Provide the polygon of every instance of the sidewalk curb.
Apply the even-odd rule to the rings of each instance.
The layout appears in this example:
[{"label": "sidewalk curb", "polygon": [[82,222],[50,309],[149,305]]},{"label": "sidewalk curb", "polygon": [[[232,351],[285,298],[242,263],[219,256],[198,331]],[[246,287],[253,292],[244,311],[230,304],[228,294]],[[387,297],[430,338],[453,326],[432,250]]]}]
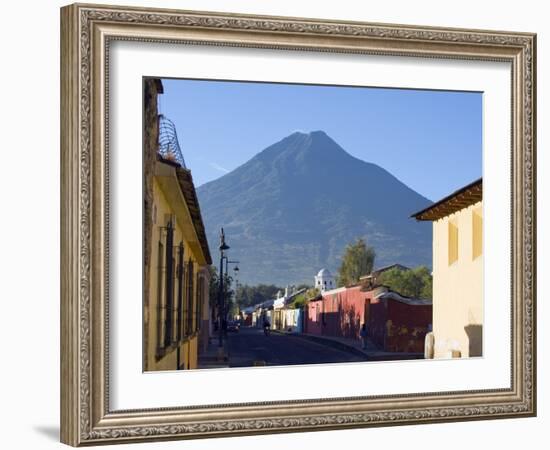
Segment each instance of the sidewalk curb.
[{"label": "sidewalk curb", "polygon": [[225,368],[229,367],[229,355],[228,346],[226,341],[224,341],[223,345],[225,357],[221,360],[219,360],[217,355],[218,347],[215,341],[210,341],[205,352],[199,352],[198,359],[198,369]]},{"label": "sidewalk curb", "polygon": [[336,341],[332,339],[324,337],[319,336],[315,336],[297,333],[290,333],[278,330],[271,330],[271,332],[284,335],[293,336],[304,339],[330,346],[337,349],[349,352],[361,357],[365,357],[370,359],[370,355],[368,353],[361,350],[355,347],[342,342]]}]

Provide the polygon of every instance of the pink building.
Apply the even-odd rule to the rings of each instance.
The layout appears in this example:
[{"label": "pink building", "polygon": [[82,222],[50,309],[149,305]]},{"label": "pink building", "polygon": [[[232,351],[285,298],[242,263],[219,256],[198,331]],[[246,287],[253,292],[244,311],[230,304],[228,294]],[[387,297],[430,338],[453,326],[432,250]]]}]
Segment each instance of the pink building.
[{"label": "pink building", "polygon": [[345,287],[323,292],[322,297],[311,301],[307,305],[304,332],[311,334],[350,338],[355,338],[359,339],[359,331],[362,324],[368,320],[368,308],[369,300],[372,296],[372,291],[368,292],[362,292],[360,284],[359,286]]},{"label": "pink building", "polygon": [[424,338],[432,321],[432,304],[430,300],[415,299],[404,297],[383,286],[368,288],[362,285],[358,285],[327,291],[317,298],[309,301],[305,308],[304,333],[322,336],[341,337],[351,339],[360,339],[359,331],[363,323],[367,323],[370,338],[382,351],[399,352],[419,353],[423,352]]},{"label": "pink building", "polygon": [[385,351],[396,352],[423,353],[425,336],[429,330],[429,327],[432,323],[432,300],[415,299],[404,297],[393,291],[389,291],[377,296],[371,301],[369,309],[370,317],[368,324],[370,338],[379,348]]}]

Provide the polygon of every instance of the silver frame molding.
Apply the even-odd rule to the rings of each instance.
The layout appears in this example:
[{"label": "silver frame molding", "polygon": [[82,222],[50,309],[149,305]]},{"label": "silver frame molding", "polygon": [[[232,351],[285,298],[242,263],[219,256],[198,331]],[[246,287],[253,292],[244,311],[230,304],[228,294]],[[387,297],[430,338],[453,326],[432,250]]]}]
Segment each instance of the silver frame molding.
[{"label": "silver frame molding", "polygon": [[[536,83],[536,34],[526,33],[457,29],[230,14],[76,4],[61,8],[61,441],[74,446],[174,439],[185,439],[267,433],[292,432],[362,427],[535,416],[536,412],[536,157],[535,87]],[[109,408],[108,383],[108,198],[108,68],[109,44],[114,40],[123,40],[313,51],[412,56],[416,57],[508,61],[512,68],[512,149],[512,236],[512,296],[511,300],[512,324],[511,387],[507,389],[332,399],[320,399],[147,410],[113,411]]]}]

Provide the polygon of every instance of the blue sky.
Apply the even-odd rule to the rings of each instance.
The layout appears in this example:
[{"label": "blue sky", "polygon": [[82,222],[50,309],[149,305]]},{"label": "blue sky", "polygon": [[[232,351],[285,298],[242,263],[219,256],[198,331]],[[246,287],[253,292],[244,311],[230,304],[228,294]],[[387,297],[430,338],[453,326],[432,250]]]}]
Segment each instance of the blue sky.
[{"label": "blue sky", "polygon": [[189,80],[168,80],[164,79],[164,95],[159,96],[160,103],[159,110],[175,123],[184,158],[197,186],[217,178],[243,164],[263,149],[296,131],[305,132],[323,130],[353,156],[380,165],[410,187],[431,200],[438,200],[482,175],[482,93],[351,87]]}]

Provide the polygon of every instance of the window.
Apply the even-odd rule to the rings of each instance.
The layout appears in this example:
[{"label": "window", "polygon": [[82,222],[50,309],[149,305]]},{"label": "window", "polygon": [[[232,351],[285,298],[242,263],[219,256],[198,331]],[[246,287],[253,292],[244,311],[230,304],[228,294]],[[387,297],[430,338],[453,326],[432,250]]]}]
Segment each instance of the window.
[{"label": "window", "polygon": [[187,335],[190,335],[194,333],[193,323],[194,307],[194,272],[193,261],[189,260],[187,264],[187,300]]},{"label": "window", "polygon": [[172,302],[172,309],[170,318],[171,324],[171,331],[170,340],[172,344],[178,341],[178,330],[177,326],[178,310],[178,300],[177,293],[178,295],[177,287],[177,267],[176,260],[172,255],[172,271],[173,275],[172,284],[173,291]]},{"label": "window", "polygon": [[164,251],[164,245],[160,240],[158,243],[157,256],[158,261],[157,268],[157,305],[158,309],[157,314],[157,341],[159,349],[163,347],[164,339],[163,341],[165,322],[165,316],[166,310],[164,292],[164,269],[163,265]]},{"label": "window", "polygon": [[200,331],[202,319],[201,314],[202,316],[202,308],[204,300],[204,289],[205,283],[203,277],[198,275],[197,278],[197,297],[196,320],[196,329]]},{"label": "window", "polygon": [[448,265],[452,265],[454,263],[458,260],[458,226],[450,221],[448,223]]},{"label": "window", "polygon": [[177,315],[176,313],[177,321],[177,335],[176,340],[181,341],[184,335],[183,305],[184,291],[184,249],[183,244],[184,243],[180,242],[177,252],[178,261],[177,264]]},{"label": "window", "polygon": [[170,220],[166,228],[165,266],[165,287],[166,307],[165,322],[164,347],[167,347],[171,344],[173,335],[173,320],[174,298],[174,289],[173,285],[174,277],[173,238],[174,236],[174,229],[172,224],[172,220]]},{"label": "window", "polygon": [[177,338],[177,320],[178,310],[174,300],[177,298],[176,281],[177,277],[175,272],[176,264],[173,242],[174,238],[174,230],[172,218],[170,218],[166,227],[161,227],[161,236],[158,243],[157,289],[157,303],[158,307],[157,328],[157,344],[158,350],[162,350],[170,346]]},{"label": "window", "polygon": [[472,211],[472,259],[474,260],[482,255],[482,241],[483,237],[482,228],[482,212],[480,208]]}]

